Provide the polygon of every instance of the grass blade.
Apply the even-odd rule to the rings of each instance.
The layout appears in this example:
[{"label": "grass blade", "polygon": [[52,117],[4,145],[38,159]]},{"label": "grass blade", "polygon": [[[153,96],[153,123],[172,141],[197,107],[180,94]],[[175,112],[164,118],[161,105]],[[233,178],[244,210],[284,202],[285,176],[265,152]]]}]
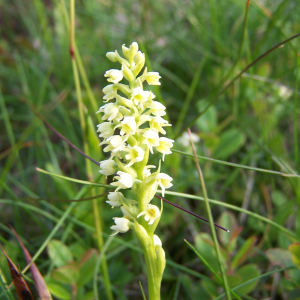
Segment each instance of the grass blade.
[{"label": "grass blade", "polygon": [[209,223],[212,236],[214,242],[215,248],[216,253],[220,269],[223,283],[226,295],[227,300],[231,299],[229,288],[225,271],[224,267],[221,260],[221,255],[217,238],[212,215],[207,195],[206,187],[205,184],[202,171],[197,158],[196,152],[192,138],[190,130],[188,128],[188,132],[190,136],[190,140],[192,147],[195,160],[196,166],[200,181],[201,186],[205,201],[206,209],[208,216],[210,222]]}]

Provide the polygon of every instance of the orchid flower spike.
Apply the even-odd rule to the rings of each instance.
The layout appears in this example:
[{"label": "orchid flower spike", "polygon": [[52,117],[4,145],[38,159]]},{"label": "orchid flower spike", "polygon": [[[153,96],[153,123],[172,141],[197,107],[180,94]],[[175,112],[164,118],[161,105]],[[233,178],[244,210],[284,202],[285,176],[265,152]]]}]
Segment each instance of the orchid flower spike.
[{"label": "orchid flower spike", "polygon": [[[117,189],[113,192],[109,193],[107,202],[112,208],[119,207],[123,214],[123,218],[114,218],[115,225],[110,227],[116,233],[123,233],[129,230],[128,220],[135,220],[144,224],[141,217],[147,222],[148,226],[152,226],[156,220],[160,218],[160,209],[150,203],[158,188],[162,189],[164,195],[165,189],[170,188],[172,179],[168,174],[160,173],[160,164],[156,172],[152,173],[151,169],[158,166],[147,165],[150,154],[157,152],[161,154],[164,161],[166,155],[171,154],[174,141],[164,136],[167,132],[164,127],[172,126],[162,117],[166,115],[166,107],[155,99],[154,93],[143,86],[150,85],[161,85],[159,72],[149,72],[145,66],[145,56],[139,49],[138,43],[134,42],[129,46],[122,45],[122,55],[116,51],[106,53],[107,58],[114,63],[119,63],[119,68],[115,67],[110,70],[106,71],[104,75],[108,82],[107,86],[103,88],[103,104],[96,113],[101,113],[103,122],[99,124],[97,132],[102,140],[103,152],[109,154],[108,158],[100,162],[100,173],[106,176],[114,175],[114,181],[109,184]],[[131,196],[136,195],[136,199],[128,199],[122,194],[123,190],[132,190]]]}]

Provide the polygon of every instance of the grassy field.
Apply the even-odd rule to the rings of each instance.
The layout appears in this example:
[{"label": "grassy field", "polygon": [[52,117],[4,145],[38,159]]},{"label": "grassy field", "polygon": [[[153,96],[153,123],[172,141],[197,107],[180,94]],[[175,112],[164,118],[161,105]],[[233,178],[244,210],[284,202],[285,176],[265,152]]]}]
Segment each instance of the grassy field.
[{"label": "grassy field", "polygon": [[[300,29],[300,3],[295,0],[254,0],[120,1],[98,0],[75,1],[75,23],[70,22],[70,0],[1,0],[0,5],[0,129],[0,244],[12,260],[22,269],[27,266],[21,249],[8,224],[14,228],[33,257],[55,299],[89,300],[94,299],[142,299],[139,280],[146,291],[146,276],[142,253],[133,232],[117,235],[107,244],[116,211],[106,204],[106,196],[97,196],[109,191],[106,187],[88,185],[88,182],[107,184],[113,179],[100,176],[98,166],[88,161],[45,125],[43,118],[67,139],[96,161],[105,160],[96,131],[102,115],[95,113],[103,103],[103,88],[107,83],[104,72],[116,66],[105,57],[107,51],[121,50],[122,44],[130,45],[134,40],[139,43],[141,51],[145,52],[148,70],[160,72],[162,85],[153,88],[157,100],[167,106],[167,118],[173,127],[167,127],[168,137],[175,140],[173,154],[166,156],[162,171],[173,177],[173,187],[166,192],[165,198],[190,211],[207,218],[207,211],[192,149],[186,133],[188,126],[196,136],[195,144],[205,183],[214,222],[228,229],[230,233],[216,229],[221,256],[217,258],[209,225],[198,219],[166,203],[157,231],[166,253],[167,263],[162,282],[162,299],[225,299],[223,284],[218,279],[221,264],[225,271],[229,287],[235,290],[241,299],[300,299],[300,192],[299,119],[300,69],[299,35]],[[5,256],[0,253],[0,299],[18,299],[14,287],[5,290],[11,279]],[[72,65],[70,50],[70,29],[75,29],[75,58]],[[150,164],[157,165],[161,156],[155,155]],[[37,299],[33,285],[29,281],[29,287]]]}]

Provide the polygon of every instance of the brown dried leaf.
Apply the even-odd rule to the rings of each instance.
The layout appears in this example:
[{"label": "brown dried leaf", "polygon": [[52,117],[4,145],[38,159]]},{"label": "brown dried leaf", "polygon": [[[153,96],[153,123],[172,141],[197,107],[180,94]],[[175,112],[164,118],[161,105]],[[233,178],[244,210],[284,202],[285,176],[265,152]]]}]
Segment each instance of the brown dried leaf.
[{"label": "brown dried leaf", "polygon": [[1,246],[0,247],[0,248],[5,256],[6,256],[10,270],[10,271],[15,288],[19,299],[22,300],[34,300],[34,299],[24,279],[21,275],[17,267],[16,266],[8,256]]},{"label": "brown dried leaf", "polygon": [[[35,283],[38,294],[41,300],[52,300],[52,297],[43,278],[43,277],[34,262],[30,267],[30,272],[31,270],[32,277]],[[12,226],[10,226],[11,229],[15,235],[23,251],[27,264],[31,263],[32,258],[30,254],[24,245],[16,232]]]}]

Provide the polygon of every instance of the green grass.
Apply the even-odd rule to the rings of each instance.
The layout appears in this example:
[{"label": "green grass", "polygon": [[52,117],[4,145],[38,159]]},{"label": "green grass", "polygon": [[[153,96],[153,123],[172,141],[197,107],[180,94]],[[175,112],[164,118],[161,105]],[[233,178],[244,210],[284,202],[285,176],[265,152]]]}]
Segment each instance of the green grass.
[{"label": "green grass", "polygon": [[[300,6],[297,1],[247,1],[234,0],[216,1],[75,1],[75,22],[70,22],[70,1],[41,1],[3,0],[1,4],[0,77],[0,243],[11,258],[23,270],[26,265],[21,250],[7,224],[15,228],[48,283],[70,296],[71,286],[56,279],[54,270],[60,267],[48,255],[46,246],[51,239],[60,240],[72,253],[74,262],[79,262],[87,250],[98,249],[97,262],[85,271],[87,281],[82,286],[78,283],[77,300],[91,299],[98,294],[101,299],[143,299],[139,281],[146,292],[146,279],[141,250],[131,232],[110,239],[112,220],[119,213],[109,207],[104,196],[91,200],[69,203],[62,200],[88,198],[107,192],[105,179],[98,176],[99,167],[92,164],[46,127],[33,111],[37,112],[70,141],[96,161],[104,159],[95,130],[101,118],[94,113],[102,104],[102,89],[106,84],[104,72],[116,66],[105,58],[105,53],[137,41],[147,56],[148,70],[160,71],[162,85],[153,89],[157,99],[165,104],[172,128],[168,128],[168,137],[176,139],[173,154],[166,157],[162,171],[173,177],[173,187],[166,195],[166,199],[207,218],[204,200],[191,147],[180,143],[179,135],[188,127],[201,138],[195,145],[214,221],[231,230],[229,234],[216,229],[220,256],[215,256],[209,225],[166,204],[158,231],[166,253],[167,265],[162,282],[162,299],[201,299],[226,299],[218,263],[222,263],[228,283],[227,300],[232,290],[242,299],[297,299],[300,289],[300,270],[293,266],[288,249],[289,244],[300,241],[299,137],[299,36],[268,53],[270,49],[300,32]],[[17,299],[14,287],[7,291],[3,282],[11,281],[5,257],[0,254],[0,299]],[[69,50],[70,42],[70,29],[74,28],[74,58],[72,62]],[[159,159],[156,154],[150,164],[157,164]],[[247,69],[249,65],[265,52],[264,56]],[[194,247],[195,252],[185,243],[184,238]],[[37,172],[36,168],[44,170],[47,174]]]}]

